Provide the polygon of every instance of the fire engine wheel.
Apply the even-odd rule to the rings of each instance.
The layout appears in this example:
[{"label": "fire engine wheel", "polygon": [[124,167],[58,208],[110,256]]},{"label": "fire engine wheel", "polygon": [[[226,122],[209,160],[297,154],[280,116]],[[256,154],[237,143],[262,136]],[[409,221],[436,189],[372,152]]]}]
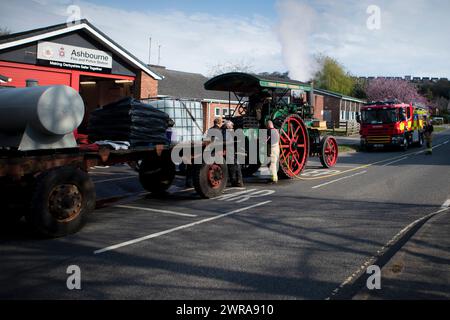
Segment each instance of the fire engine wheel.
[{"label": "fire engine wheel", "polygon": [[226,164],[203,164],[201,165],[195,165],[194,170],[193,181],[196,192],[203,198],[210,199],[218,196],[222,194],[227,184],[228,180],[228,169]]},{"label": "fire engine wheel", "polygon": [[165,157],[150,159],[143,160],[139,165],[139,180],[143,188],[149,192],[157,194],[161,194],[165,193],[172,184],[176,174],[176,167],[174,163],[169,159]]},{"label": "fire engine wheel", "polygon": [[88,174],[74,167],[61,167],[43,173],[37,178],[34,191],[32,197],[30,213],[26,215],[27,220],[38,233],[45,236],[54,237],[59,237],[74,233],[80,230],[86,222],[88,214],[95,209],[95,187]]},{"label": "fire engine wheel", "polygon": [[286,117],[279,118],[274,121],[275,126],[280,130],[280,173],[282,177],[291,178],[299,177],[306,165],[309,153],[309,138],[307,128],[302,119],[297,115],[290,115]]},{"label": "fire engine wheel", "polygon": [[325,136],[321,141],[320,149],[321,151],[319,158],[324,168],[330,168],[336,165],[338,158],[338,146],[337,142],[335,138],[331,136]]}]

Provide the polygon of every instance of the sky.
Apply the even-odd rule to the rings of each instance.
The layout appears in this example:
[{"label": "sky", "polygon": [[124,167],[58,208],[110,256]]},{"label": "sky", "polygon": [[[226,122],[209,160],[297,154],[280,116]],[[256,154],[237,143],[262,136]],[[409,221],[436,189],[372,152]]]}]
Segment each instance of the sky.
[{"label": "sky", "polygon": [[170,69],[200,73],[209,76],[220,66],[238,65],[257,72],[289,71],[291,76],[297,80],[308,81],[317,69],[314,57],[319,54],[334,57],[354,76],[422,76],[450,78],[450,18],[450,1],[446,0],[273,0],[149,0],[145,1],[67,0],[0,0],[0,27],[8,27],[13,33],[64,22],[74,17],[87,18],[90,22],[143,61],[149,62],[149,38],[152,38],[152,54],[150,62],[155,65],[158,61],[157,47],[161,45],[161,64]]}]

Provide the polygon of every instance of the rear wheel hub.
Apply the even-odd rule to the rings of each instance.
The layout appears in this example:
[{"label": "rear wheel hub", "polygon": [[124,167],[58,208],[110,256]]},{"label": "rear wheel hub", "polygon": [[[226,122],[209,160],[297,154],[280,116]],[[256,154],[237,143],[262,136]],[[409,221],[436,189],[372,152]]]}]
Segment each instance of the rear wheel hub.
[{"label": "rear wheel hub", "polygon": [[61,222],[66,222],[70,221],[74,219],[80,214],[82,207],[82,195],[79,189],[76,185],[70,184],[56,186],[50,193],[49,200],[49,211],[52,216],[57,220]]},{"label": "rear wheel hub", "polygon": [[208,170],[208,181],[212,188],[219,188],[224,177],[224,174],[222,169],[219,165],[215,164],[212,164]]}]

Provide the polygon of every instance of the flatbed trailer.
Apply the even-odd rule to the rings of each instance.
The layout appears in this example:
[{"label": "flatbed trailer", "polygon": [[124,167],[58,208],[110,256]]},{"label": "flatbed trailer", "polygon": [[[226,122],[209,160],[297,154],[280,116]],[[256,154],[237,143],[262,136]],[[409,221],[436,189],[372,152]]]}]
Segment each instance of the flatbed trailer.
[{"label": "flatbed trailer", "polygon": [[94,211],[96,202],[95,187],[88,173],[91,168],[97,166],[109,166],[117,164],[140,162],[139,169],[139,181],[147,191],[155,193],[165,192],[173,182],[175,175],[175,166],[171,160],[171,146],[157,145],[152,147],[138,148],[127,150],[111,150],[106,147],[102,147],[97,151],[85,151],[78,148],[55,150],[43,150],[27,152],[4,150],[0,151],[0,196],[2,212],[2,226],[20,219],[24,216],[34,229],[40,234],[51,237],[58,237],[77,232],[83,227],[90,212]]}]

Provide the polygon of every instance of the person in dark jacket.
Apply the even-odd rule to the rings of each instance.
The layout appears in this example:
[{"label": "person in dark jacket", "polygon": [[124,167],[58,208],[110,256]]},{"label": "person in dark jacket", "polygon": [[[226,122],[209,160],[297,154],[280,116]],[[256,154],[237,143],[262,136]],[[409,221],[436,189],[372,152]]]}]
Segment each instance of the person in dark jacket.
[{"label": "person in dark jacket", "polygon": [[426,147],[427,149],[426,154],[428,155],[432,155],[432,151],[433,149],[432,144],[432,140],[433,136],[434,128],[430,119],[427,119],[426,125],[424,127],[424,135],[426,142]]},{"label": "person in dark jacket", "polygon": [[[233,163],[227,165],[229,174],[229,177],[232,187],[244,187],[242,172],[241,165],[238,163],[237,158],[237,153],[236,146],[235,144],[234,152]],[[234,124],[230,121],[226,121],[223,127],[223,138],[226,143],[235,143],[234,141],[230,142],[226,141],[227,135],[227,131],[234,131]]]},{"label": "person in dark jacket", "polygon": [[212,142],[214,142],[214,135],[224,129],[223,121],[221,117],[214,119],[214,126],[208,129],[206,138]]}]

